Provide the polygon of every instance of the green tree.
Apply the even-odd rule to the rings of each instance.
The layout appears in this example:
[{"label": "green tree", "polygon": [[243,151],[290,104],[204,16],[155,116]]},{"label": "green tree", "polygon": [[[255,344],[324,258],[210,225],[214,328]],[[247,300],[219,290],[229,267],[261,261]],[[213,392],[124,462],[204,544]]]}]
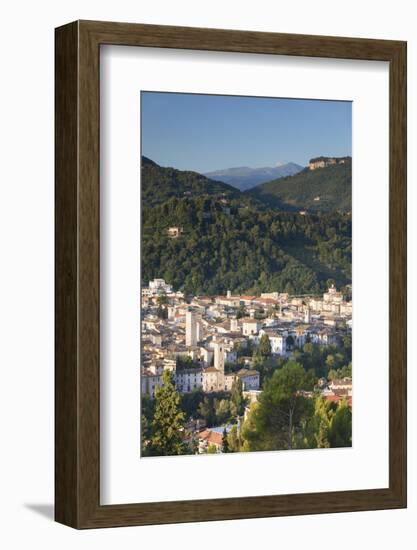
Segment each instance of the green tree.
[{"label": "green tree", "polygon": [[333,368],[335,365],[335,357],[331,354],[329,354],[326,358],[326,364],[329,368]]},{"label": "green tree", "polygon": [[294,338],[292,335],[288,335],[286,339],[286,343],[287,349],[292,350],[294,346],[295,343]]},{"label": "green tree", "polygon": [[216,445],[212,444],[209,444],[207,449],[207,453],[210,454],[215,454],[217,453],[217,449]]},{"label": "green tree", "polygon": [[223,430],[222,445],[222,452],[225,453],[229,453],[230,451],[229,449],[228,436],[226,428]]},{"label": "green tree", "polygon": [[235,407],[235,414],[239,415],[243,414],[244,406],[243,389],[242,382],[239,377],[236,377],[232,384],[231,393],[231,400]]},{"label": "green tree", "polygon": [[158,318],[163,319],[167,319],[168,317],[168,312],[167,308],[162,306],[163,305],[158,305],[157,312],[157,314]]},{"label": "green tree", "polygon": [[215,420],[215,413],[213,408],[213,404],[212,400],[208,397],[204,397],[203,401],[199,405],[197,410],[198,414],[201,418],[205,420],[208,426],[212,426]]},{"label": "green tree", "polygon": [[328,372],[327,378],[331,381],[337,379],[338,377],[338,372],[336,370],[332,369],[331,368]]},{"label": "green tree", "polygon": [[142,455],[146,457],[149,453],[148,448],[148,444],[150,432],[150,428],[149,423],[145,415],[141,414],[141,447]]},{"label": "green tree", "polygon": [[142,395],[141,400],[141,450],[143,456],[149,456],[150,451],[149,446],[150,440],[152,433],[152,421],[154,413],[154,400],[147,395]]},{"label": "green tree", "polygon": [[237,426],[233,426],[230,431],[228,435],[228,442],[229,452],[239,452],[240,450],[240,441],[238,433]]},{"label": "green tree", "polygon": [[247,315],[247,311],[245,306],[244,305],[240,305],[237,312],[237,319],[239,319],[245,317]]},{"label": "green tree", "polygon": [[214,403],[215,413],[216,417],[216,421],[218,424],[222,424],[228,420],[230,419],[230,405],[228,400],[226,399],[221,399],[219,400],[215,400]]},{"label": "green tree", "polygon": [[155,411],[152,423],[152,434],[149,446],[149,454],[156,456],[178,455],[186,453],[186,446],[183,441],[182,436],[184,429],[183,423],[184,419],[184,412],[179,408],[180,401],[180,397],[173,384],[171,372],[165,369],[162,378],[162,385],[155,389]]},{"label": "green tree", "polygon": [[317,396],[314,403],[314,413],[311,419],[307,422],[306,437],[307,448],[326,448],[330,447],[329,436],[329,431],[332,418],[334,413],[330,402],[326,401],[326,399],[321,396]]},{"label": "green tree", "polygon": [[198,415],[198,408],[200,404],[204,398],[204,393],[201,388],[197,388],[189,392],[184,393],[180,395],[180,408],[184,411],[186,420],[188,420],[191,418],[196,418]]},{"label": "green tree", "polygon": [[168,299],[166,293],[164,292],[158,296],[157,301],[158,305],[164,305],[168,304]]},{"label": "green tree", "polygon": [[242,433],[246,448],[251,451],[262,450],[293,449],[295,440],[294,435],[297,430],[301,430],[301,422],[312,415],[312,400],[303,396],[302,390],[310,390],[312,386],[312,378],[303,368],[300,364],[294,361],[289,361],[281,369],[277,369],[272,376],[266,383],[256,407],[252,407],[247,421],[243,424]]},{"label": "green tree", "polygon": [[330,424],[328,438],[330,443],[330,447],[350,447],[352,443],[352,412],[346,399],[341,400],[338,405],[338,406]]},{"label": "green tree", "polygon": [[267,334],[263,334],[260,340],[259,346],[258,350],[261,356],[265,357],[269,357],[271,354],[271,346],[269,337]]},{"label": "green tree", "polygon": [[342,367],[341,372],[341,378],[347,377],[348,378],[352,378],[352,363],[350,362],[349,364]]}]

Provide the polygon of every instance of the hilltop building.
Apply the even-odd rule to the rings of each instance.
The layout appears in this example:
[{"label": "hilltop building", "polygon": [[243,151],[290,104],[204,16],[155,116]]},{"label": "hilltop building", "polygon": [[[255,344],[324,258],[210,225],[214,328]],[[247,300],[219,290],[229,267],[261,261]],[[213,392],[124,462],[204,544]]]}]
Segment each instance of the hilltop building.
[{"label": "hilltop building", "polygon": [[351,157],[324,157],[322,156],[314,158],[309,161],[309,169],[314,170],[334,165],[345,164]]}]

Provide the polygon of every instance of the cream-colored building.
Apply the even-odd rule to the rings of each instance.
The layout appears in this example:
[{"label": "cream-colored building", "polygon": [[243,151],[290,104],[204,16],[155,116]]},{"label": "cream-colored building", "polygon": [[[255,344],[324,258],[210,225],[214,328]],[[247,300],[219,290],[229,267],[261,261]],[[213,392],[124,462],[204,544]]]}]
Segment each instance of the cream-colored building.
[{"label": "cream-colored building", "polygon": [[224,343],[216,341],[212,343],[214,350],[214,367],[209,367],[203,370],[202,379],[203,392],[224,391],[225,389],[225,375],[224,370],[225,356]]},{"label": "cream-colored building", "polygon": [[182,234],[183,230],[183,228],[181,227],[174,226],[168,228],[167,233],[170,238],[177,238]]},{"label": "cream-colored building", "polygon": [[323,301],[326,303],[340,304],[342,302],[344,298],[342,293],[337,291],[336,287],[334,285],[330,285],[332,286],[328,289],[328,292],[323,294]]},{"label": "cream-colored building", "polygon": [[214,367],[209,367],[203,370],[202,380],[203,386],[203,391],[207,393],[211,392],[220,391],[219,384],[219,371]]},{"label": "cream-colored building", "polygon": [[242,327],[243,335],[246,336],[250,336],[258,334],[258,333],[262,326],[262,322],[259,321],[255,319],[247,318],[245,319],[244,319],[242,323]]},{"label": "cream-colored building", "polygon": [[242,383],[242,387],[243,391],[255,391],[259,390],[260,382],[260,376],[259,372],[253,369],[242,368],[238,372],[225,374],[225,391],[231,391],[233,384],[235,380],[240,379]]},{"label": "cream-colored building", "polygon": [[153,373],[149,370],[142,373],[141,380],[141,391],[142,395],[149,395],[152,399],[155,395],[155,389],[161,385],[162,385],[162,375]]},{"label": "cream-colored building", "polygon": [[176,388],[179,393],[183,393],[190,392],[203,386],[203,378],[202,374],[203,370],[198,368],[191,368],[187,369],[176,370],[174,380]]}]

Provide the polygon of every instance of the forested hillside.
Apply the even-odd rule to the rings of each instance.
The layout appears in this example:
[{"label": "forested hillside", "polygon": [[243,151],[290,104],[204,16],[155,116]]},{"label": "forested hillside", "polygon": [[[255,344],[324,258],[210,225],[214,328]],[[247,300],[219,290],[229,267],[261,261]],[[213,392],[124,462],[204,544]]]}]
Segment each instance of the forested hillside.
[{"label": "forested hillside", "polygon": [[351,190],[352,168],[351,159],[347,158],[345,163],[314,170],[307,168],[295,175],[266,182],[248,191],[247,194],[272,208],[297,210],[304,209],[313,212],[332,212],[336,211],[351,212]]},{"label": "forested hillside", "polygon": [[142,157],[142,164],[141,168],[142,178],[142,205],[149,207],[160,204],[173,197],[181,198],[191,195],[195,196],[200,195],[207,195],[231,197],[236,197],[240,196],[240,191],[223,182],[211,180],[204,176],[198,173],[190,171],[182,171],[172,168],[161,167],[151,160],[146,157]]},{"label": "forested hillside", "polygon": [[[154,277],[162,277],[176,288],[191,294],[218,294],[226,291],[258,293],[268,291],[283,291],[293,293],[309,293],[325,290],[328,279],[333,279],[339,287],[351,282],[351,214],[335,213],[302,216],[298,213],[284,212],[259,206],[252,197],[220,182],[215,182],[195,173],[160,167],[148,159],[142,159],[142,284],[146,285]],[[184,232],[177,238],[170,238],[166,231],[173,226],[181,227]]]}]

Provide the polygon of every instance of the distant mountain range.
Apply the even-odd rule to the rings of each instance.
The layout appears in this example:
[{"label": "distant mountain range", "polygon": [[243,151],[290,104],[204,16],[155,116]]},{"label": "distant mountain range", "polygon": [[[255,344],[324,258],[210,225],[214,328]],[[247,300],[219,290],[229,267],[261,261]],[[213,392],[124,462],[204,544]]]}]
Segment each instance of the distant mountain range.
[{"label": "distant mountain range", "polygon": [[241,191],[245,191],[255,187],[265,182],[279,178],[293,175],[303,170],[304,167],[288,161],[288,163],[281,163],[273,167],[249,168],[251,167],[235,167],[222,170],[217,170],[203,174],[208,178],[223,182],[233,186]]}]

